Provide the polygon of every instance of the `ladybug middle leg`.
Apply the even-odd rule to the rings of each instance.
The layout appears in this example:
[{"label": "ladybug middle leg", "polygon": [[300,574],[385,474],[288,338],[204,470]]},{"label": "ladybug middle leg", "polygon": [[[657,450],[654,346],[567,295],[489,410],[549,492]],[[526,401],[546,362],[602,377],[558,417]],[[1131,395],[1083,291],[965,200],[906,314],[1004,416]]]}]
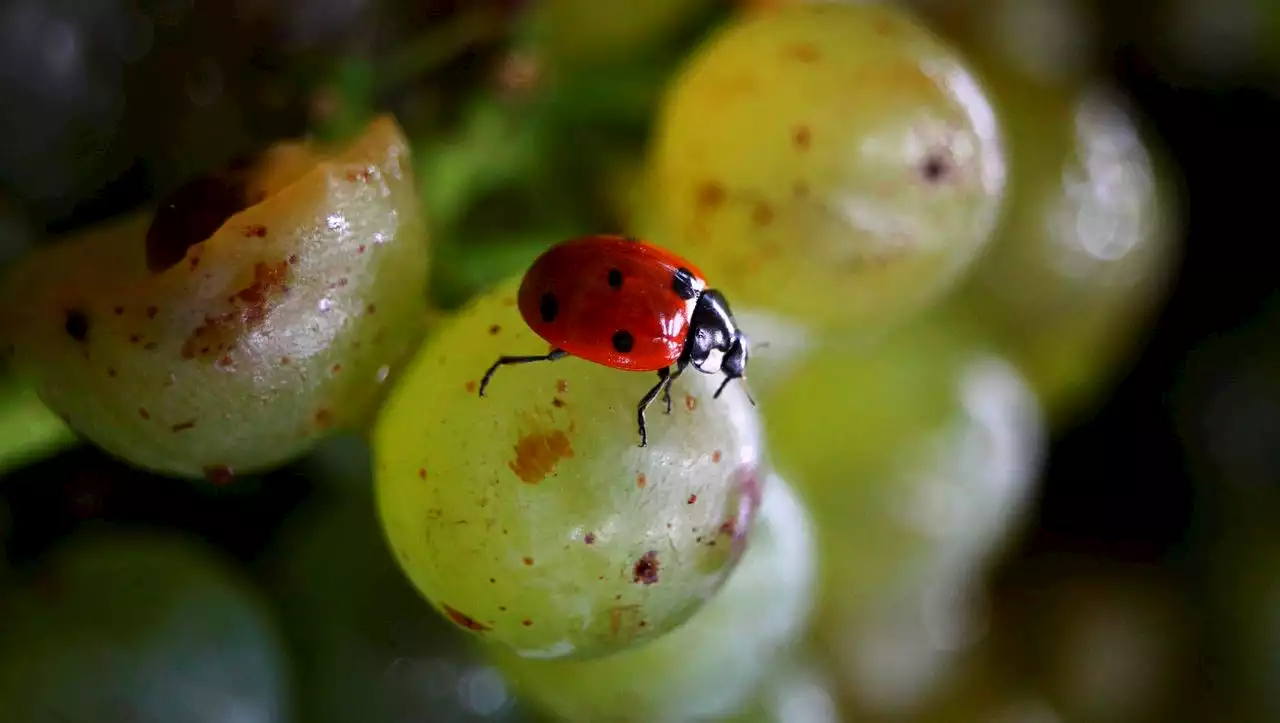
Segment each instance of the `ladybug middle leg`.
[{"label": "ladybug middle leg", "polygon": [[659,381],[647,392],[637,405],[637,419],[641,440],[640,447],[647,447],[646,416],[647,408],[655,401],[662,390],[669,386],[671,377],[669,368],[665,367],[658,370]]},{"label": "ladybug middle leg", "polygon": [[[663,400],[666,406],[666,414],[672,414],[672,400],[670,390],[673,383],[685,370],[689,363],[687,359],[681,359],[677,364],[676,370],[667,377],[665,385],[663,388]],[[660,376],[663,376],[663,372],[659,372]]]},{"label": "ladybug middle leg", "polygon": [[497,369],[502,366],[545,361],[555,361],[569,355],[564,350],[557,348],[544,355],[518,356],[502,356],[488,369],[481,379],[478,390],[479,396],[483,397],[487,386]]}]

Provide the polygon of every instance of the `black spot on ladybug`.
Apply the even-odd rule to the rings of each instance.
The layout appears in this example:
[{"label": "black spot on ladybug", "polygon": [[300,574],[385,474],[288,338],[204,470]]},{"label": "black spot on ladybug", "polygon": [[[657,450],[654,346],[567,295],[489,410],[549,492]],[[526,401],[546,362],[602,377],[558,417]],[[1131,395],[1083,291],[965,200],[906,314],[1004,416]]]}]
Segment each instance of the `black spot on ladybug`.
[{"label": "black spot on ladybug", "polygon": [[549,292],[543,294],[540,300],[539,307],[540,316],[543,322],[547,323],[551,323],[558,317],[559,307],[558,300],[554,294]]},{"label": "black spot on ladybug", "polygon": [[625,354],[631,352],[634,346],[634,338],[632,334],[625,330],[618,330],[612,337],[611,342],[613,347],[617,352]]},{"label": "black spot on ladybug", "polygon": [[696,297],[697,293],[694,287],[692,272],[685,268],[680,267],[673,276],[672,287],[675,293],[685,300],[690,300]]},{"label": "black spot on ladybug", "polygon": [[81,310],[74,309],[66,312],[64,324],[64,330],[71,338],[77,342],[86,342],[89,329],[89,321],[87,315]]},{"label": "black spot on ladybug", "polygon": [[611,288],[615,289],[621,289],[623,282],[623,276],[620,270],[616,268],[611,268],[608,273],[608,283]]}]

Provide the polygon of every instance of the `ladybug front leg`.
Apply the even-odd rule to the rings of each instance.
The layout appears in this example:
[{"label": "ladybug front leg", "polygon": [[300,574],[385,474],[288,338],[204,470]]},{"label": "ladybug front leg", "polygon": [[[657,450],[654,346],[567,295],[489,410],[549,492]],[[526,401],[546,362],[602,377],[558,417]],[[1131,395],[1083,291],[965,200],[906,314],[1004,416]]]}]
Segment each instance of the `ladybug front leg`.
[{"label": "ladybug front leg", "polygon": [[646,411],[664,388],[669,385],[670,373],[669,368],[664,367],[658,370],[659,381],[644,396],[637,405],[637,419],[641,440],[640,447],[647,447],[646,417]]},{"label": "ladybug front leg", "polygon": [[483,397],[486,388],[496,370],[501,366],[546,361],[555,361],[569,355],[564,350],[556,348],[545,355],[519,356],[502,356],[486,371],[479,384],[479,396]]}]

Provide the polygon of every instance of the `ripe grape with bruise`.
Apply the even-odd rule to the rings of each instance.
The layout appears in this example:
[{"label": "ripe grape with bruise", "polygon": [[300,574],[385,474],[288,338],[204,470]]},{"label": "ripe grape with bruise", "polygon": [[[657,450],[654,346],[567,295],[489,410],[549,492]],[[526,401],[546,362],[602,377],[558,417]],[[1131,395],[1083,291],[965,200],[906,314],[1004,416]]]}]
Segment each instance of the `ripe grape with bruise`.
[{"label": "ripe grape with bruise", "polygon": [[80,723],[115,721],[182,723],[215,723],[231,720],[290,720],[287,660],[272,619],[254,591],[214,553],[188,538],[155,532],[88,532],[63,542],[29,570],[22,586],[8,590],[0,601],[0,694],[5,720]]},{"label": "ripe grape with bruise", "polygon": [[154,214],[127,217],[30,255],[16,266],[5,283],[0,328],[11,350],[13,369],[33,379],[45,403],[95,444],[136,465],[171,474],[226,479],[230,474],[270,468],[298,455],[332,428],[362,425],[380,398],[383,382],[411,351],[424,319],[428,243],[414,191],[406,142],[394,120],[382,117],[346,146],[335,150],[298,143],[278,143],[258,159],[188,185],[163,200]]},{"label": "ripe grape with bruise", "polygon": [[[784,479],[770,478],[758,521],[749,535],[745,556],[720,593],[681,627],[644,646],[595,661],[547,661],[523,659],[507,653],[498,658],[522,695],[543,706],[561,720],[578,723],[608,720],[662,721],[666,723],[715,719],[743,707],[759,685],[771,675],[787,647],[803,635],[810,610],[817,565],[816,552],[809,515]],[[619,628],[632,633],[643,620],[635,610],[620,608],[616,620]]]},{"label": "ripe grape with bruise", "polygon": [[711,38],[689,61],[668,92],[658,118],[648,172],[650,208],[640,214],[644,233],[697,260],[711,277],[735,279],[735,302],[828,325],[879,326],[922,308],[952,286],[985,245],[995,223],[1004,193],[1004,160],[999,128],[982,88],[959,55],[900,10],[888,5],[819,3],[745,15]]},{"label": "ripe grape with bruise", "polygon": [[[615,652],[656,637],[684,621],[714,595],[736,563],[762,491],[759,420],[743,389],[731,387],[716,401],[711,398],[721,378],[690,372],[675,383],[670,416],[659,402],[649,412],[648,447],[638,447],[635,414],[637,401],[657,380],[656,375],[615,370],[574,358],[500,368],[482,398],[477,393],[478,379],[500,355],[545,353],[549,347],[525,325],[514,303],[520,279],[510,279],[439,326],[406,371],[381,413],[374,434],[377,491],[382,522],[399,562],[416,586],[448,619],[490,641],[510,646],[519,655],[538,658],[585,657]],[[635,621],[622,627],[619,615]]]}]

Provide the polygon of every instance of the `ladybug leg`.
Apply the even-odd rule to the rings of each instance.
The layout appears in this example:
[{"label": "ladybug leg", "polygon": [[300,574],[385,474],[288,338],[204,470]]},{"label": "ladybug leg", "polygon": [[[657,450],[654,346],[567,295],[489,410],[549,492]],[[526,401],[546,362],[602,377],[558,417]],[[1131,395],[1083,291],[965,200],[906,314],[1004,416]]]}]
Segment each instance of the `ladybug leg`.
[{"label": "ladybug leg", "polygon": [[671,387],[674,382],[684,371],[687,366],[688,362],[682,359],[677,365],[676,371],[669,376],[663,389],[663,400],[666,405],[666,414],[671,414],[672,410],[672,401],[670,391]]},{"label": "ladybug leg", "polygon": [[545,355],[519,356],[502,356],[486,371],[479,384],[479,396],[483,397],[486,388],[492,377],[500,366],[546,361],[555,361],[569,355],[564,350],[556,348]]},{"label": "ladybug leg", "polygon": [[641,439],[640,447],[647,447],[646,416],[647,408],[652,404],[659,394],[669,383],[669,368],[664,367],[658,371],[659,381],[644,396],[637,405],[637,418],[639,431]]}]

